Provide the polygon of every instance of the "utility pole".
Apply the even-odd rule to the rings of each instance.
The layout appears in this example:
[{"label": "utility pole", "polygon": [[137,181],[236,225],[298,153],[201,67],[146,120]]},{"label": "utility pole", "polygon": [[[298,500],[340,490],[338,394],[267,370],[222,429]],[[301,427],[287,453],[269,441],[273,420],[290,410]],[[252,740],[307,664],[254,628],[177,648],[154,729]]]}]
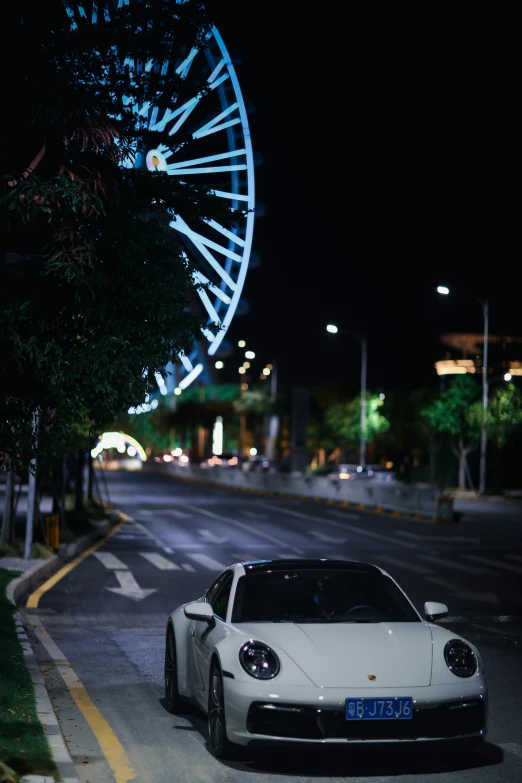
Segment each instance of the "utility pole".
[{"label": "utility pole", "polygon": [[366,463],[366,425],[367,421],[366,410],[367,405],[366,400],[367,372],[367,340],[366,336],[361,336],[361,421],[360,425],[361,429],[360,440],[360,465],[364,467]]},{"label": "utility pole", "polygon": [[486,487],[486,465],[487,443],[487,423],[488,401],[488,349],[489,327],[489,304],[487,299],[480,300],[482,306],[484,319],[484,339],[483,356],[482,379],[482,418],[480,442],[480,463],[479,486],[479,493],[484,494]]},{"label": "utility pole", "polygon": [[[275,448],[279,431],[279,416],[273,412],[269,417],[268,426],[268,434],[266,446],[266,455],[268,460],[273,460],[275,457]],[[277,386],[278,382],[277,365],[278,364],[274,363],[271,372],[271,400],[274,405],[277,397]]]}]

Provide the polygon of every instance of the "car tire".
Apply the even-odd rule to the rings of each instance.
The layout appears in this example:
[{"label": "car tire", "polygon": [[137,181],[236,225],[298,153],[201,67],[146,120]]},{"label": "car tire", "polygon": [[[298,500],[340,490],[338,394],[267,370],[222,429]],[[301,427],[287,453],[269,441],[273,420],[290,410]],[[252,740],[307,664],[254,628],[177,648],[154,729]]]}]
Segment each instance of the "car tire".
[{"label": "car tire", "polygon": [[223,679],[220,667],[216,660],[211,667],[209,685],[208,720],[208,746],[210,751],[214,757],[222,759],[230,759],[234,757],[236,749],[234,744],[229,741],[226,730],[225,706],[224,699]]},{"label": "car tire", "polygon": [[170,625],[167,631],[166,642],[164,672],[165,696],[165,707],[169,713],[182,713],[187,711],[187,706],[180,696],[178,688],[177,667],[177,658],[175,638],[173,629]]}]

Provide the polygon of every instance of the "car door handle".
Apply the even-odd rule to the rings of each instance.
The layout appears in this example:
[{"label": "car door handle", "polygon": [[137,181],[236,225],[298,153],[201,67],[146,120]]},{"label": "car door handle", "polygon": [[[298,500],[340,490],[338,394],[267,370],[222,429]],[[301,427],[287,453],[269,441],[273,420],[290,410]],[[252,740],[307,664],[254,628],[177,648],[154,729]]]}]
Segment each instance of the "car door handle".
[{"label": "car door handle", "polygon": [[189,632],[189,636],[191,637],[195,636],[195,631],[194,629],[190,629]]}]

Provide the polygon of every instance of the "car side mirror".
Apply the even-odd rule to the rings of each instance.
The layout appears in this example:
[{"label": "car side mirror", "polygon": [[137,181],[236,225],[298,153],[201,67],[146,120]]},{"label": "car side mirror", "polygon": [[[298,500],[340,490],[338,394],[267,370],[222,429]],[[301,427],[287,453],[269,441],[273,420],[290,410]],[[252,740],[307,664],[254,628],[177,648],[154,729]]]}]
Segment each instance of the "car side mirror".
[{"label": "car side mirror", "polygon": [[211,624],[214,620],[214,613],[210,604],[205,602],[199,602],[197,603],[193,603],[187,604],[184,608],[184,613],[187,618],[199,621],[205,621]]},{"label": "car side mirror", "polygon": [[444,604],[436,602],[426,602],[424,605],[424,612],[427,620],[431,622],[443,616],[448,614],[448,607]]}]

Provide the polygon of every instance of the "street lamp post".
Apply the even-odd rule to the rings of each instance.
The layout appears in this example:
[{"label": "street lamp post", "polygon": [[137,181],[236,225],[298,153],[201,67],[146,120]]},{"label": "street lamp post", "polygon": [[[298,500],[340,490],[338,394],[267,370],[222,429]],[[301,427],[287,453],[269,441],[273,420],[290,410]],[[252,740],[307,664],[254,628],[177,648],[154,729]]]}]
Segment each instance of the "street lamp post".
[{"label": "street lamp post", "polygon": [[342,329],[339,329],[336,325],[328,324],[326,328],[328,332],[335,334],[339,332],[343,334],[347,334],[358,338],[361,344],[361,381],[360,400],[361,404],[360,429],[360,452],[359,457],[360,465],[364,467],[366,463],[366,430],[367,418],[366,414],[367,404],[366,394],[367,386],[367,339],[366,335],[361,335],[357,333]]},{"label": "street lamp post", "polygon": [[[486,468],[487,446],[487,423],[488,401],[488,350],[489,328],[489,305],[488,300],[477,297],[471,295],[471,298],[476,299],[480,302],[483,312],[484,330],[483,345],[482,388],[482,416],[480,440],[479,492],[480,494],[484,494],[486,487]],[[447,295],[451,292],[448,287],[438,285],[437,290],[438,294]],[[467,294],[459,294],[465,296]]]}]

